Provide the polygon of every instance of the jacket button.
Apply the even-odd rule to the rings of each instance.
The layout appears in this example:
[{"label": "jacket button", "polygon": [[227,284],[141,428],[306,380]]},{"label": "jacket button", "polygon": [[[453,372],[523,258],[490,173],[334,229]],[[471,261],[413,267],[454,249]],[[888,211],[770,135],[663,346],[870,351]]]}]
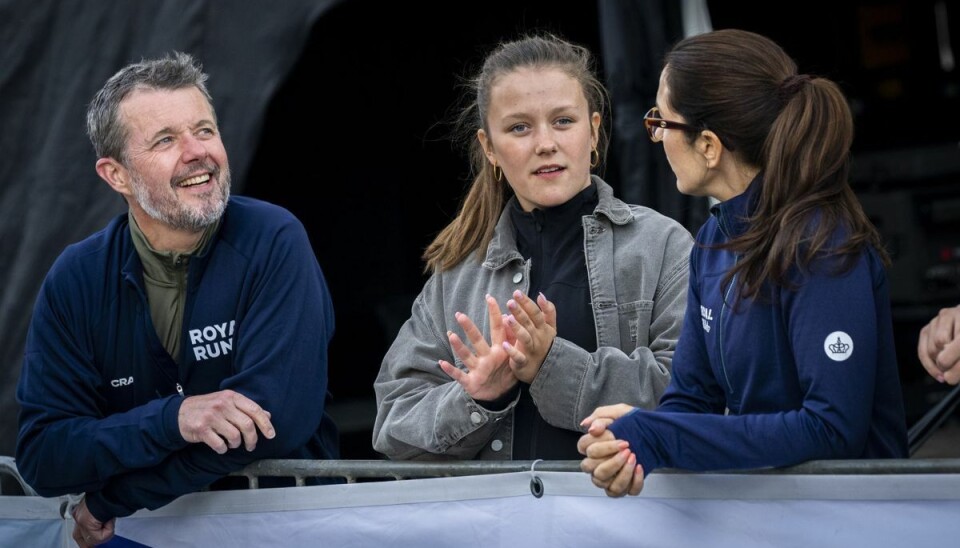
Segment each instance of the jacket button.
[{"label": "jacket button", "polygon": [[496,452],[499,452],[503,447],[503,443],[501,440],[497,439],[491,443],[491,449]]},{"label": "jacket button", "polygon": [[522,272],[518,272],[516,273],[515,273],[512,279],[514,283],[519,283],[523,280],[523,276]]},{"label": "jacket button", "polygon": [[482,420],[481,414],[478,412],[472,412],[470,416],[470,419],[473,424],[479,424]]}]

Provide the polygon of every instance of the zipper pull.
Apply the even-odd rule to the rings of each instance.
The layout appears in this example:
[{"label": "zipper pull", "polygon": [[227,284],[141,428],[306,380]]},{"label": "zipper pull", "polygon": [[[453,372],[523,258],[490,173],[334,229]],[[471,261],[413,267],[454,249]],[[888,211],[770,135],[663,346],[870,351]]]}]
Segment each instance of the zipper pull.
[{"label": "zipper pull", "polygon": [[185,397],[185,394],[180,383],[176,383],[176,389],[178,393],[181,397]]}]

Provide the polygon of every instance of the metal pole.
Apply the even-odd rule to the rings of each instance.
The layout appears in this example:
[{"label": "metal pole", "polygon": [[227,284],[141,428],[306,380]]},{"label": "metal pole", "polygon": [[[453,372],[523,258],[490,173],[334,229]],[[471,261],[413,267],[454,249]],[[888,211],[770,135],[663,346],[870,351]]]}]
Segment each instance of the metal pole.
[{"label": "metal pole", "polygon": [[908,438],[909,454],[912,456],[932,435],[953,412],[960,402],[960,385],[953,388],[938,404],[931,409],[909,429]]}]

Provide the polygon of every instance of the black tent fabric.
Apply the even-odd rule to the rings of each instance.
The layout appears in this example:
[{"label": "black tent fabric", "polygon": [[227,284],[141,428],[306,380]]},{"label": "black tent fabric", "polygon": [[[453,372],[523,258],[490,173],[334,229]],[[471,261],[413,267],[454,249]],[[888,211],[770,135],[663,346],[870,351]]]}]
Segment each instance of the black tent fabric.
[{"label": "black tent fabric", "polygon": [[95,155],[85,133],[85,106],[105,80],[123,65],[176,50],[193,54],[210,74],[209,88],[222,123],[221,128],[231,163],[235,192],[242,192],[270,100],[298,59],[316,19],[340,2],[336,0],[285,0],[281,3],[234,0],[177,0],[122,2],[86,2],[78,0],[0,0],[0,118],[3,128],[0,139],[0,258],[0,332],[4,333],[0,350],[0,449],[0,455],[14,455],[18,407],[14,396],[29,318],[43,275],[64,247],[102,227],[109,218],[127,209],[124,201],[104,185],[94,172]]}]

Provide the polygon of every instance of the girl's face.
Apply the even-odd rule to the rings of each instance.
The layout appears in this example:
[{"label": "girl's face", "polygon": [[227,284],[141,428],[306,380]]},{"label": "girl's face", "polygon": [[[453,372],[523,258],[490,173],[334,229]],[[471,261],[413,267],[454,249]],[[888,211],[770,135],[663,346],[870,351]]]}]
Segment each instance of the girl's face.
[{"label": "girl's face", "polygon": [[491,88],[486,124],[488,130],[478,130],[478,138],[489,161],[503,171],[503,175],[525,212],[564,204],[590,184],[591,152],[597,145],[600,116],[598,112],[590,112],[586,98],[578,81],[556,68],[521,68],[497,78]]}]

